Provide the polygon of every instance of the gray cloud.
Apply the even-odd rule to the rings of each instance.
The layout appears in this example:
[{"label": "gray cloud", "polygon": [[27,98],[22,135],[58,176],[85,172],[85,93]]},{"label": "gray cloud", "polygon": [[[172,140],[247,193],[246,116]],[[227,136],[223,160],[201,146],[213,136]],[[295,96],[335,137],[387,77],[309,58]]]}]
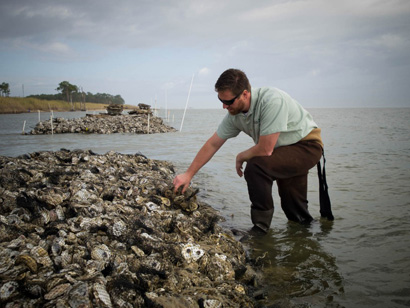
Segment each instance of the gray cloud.
[{"label": "gray cloud", "polygon": [[[169,60],[164,70],[180,69],[185,65],[191,67],[177,58],[178,54],[197,53],[196,60],[196,71],[207,67],[209,80],[197,88],[205,88],[226,67],[241,67],[254,77],[254,83],[283,85],[311,100],[321,90],[334,100],[342,94],[354,89],[356,97],[365,97],[369,86],[380,95],[385,91],[394,92],[397,100],[404,101],[407,90],[402,87],[404,80],[410,78],[410,3],[406,0],[329,1],[325,0],[283,1],[164,1],[68,1],[64,2],[47,0],[31,1],[2,1],[0,5],[0,51],[32,50],[32,56],[44,61],[50,60],[55,61],[85,62],[101,58],[117,51],[129,50],[139,54],[146,52],[155,55],[157,50],[165,50],[169,53],[161,55]],[[309,95],[308,87],[314,87]],[[168,77],[179,79],[175,75]],[[158,57],[155,62],[162,62]]]}]

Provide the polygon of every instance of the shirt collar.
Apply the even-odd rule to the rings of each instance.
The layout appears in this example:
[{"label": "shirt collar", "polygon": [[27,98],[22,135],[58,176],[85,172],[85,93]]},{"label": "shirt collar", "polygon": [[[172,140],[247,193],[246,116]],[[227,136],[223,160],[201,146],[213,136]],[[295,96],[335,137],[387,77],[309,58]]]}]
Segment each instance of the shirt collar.
[{"label": "shirt collar", "polygon": [[253,114],[254,110],[255,110],[255,106],[257,102],[258,96],[258,92],[253,88],[251,88],[251,98],[250,107],[246,114],[247,116]]}]

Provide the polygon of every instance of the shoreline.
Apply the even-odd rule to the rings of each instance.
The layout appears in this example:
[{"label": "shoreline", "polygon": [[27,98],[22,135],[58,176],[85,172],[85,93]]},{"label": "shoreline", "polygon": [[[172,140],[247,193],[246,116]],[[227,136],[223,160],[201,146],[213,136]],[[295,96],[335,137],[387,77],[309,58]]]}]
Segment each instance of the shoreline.
[{"label": "shoreline", "polygon": [[[85,102],[86,110],[81,110],[80,102],[73,102],[73,104],[69,103],[65,101],[50,101],[33,98],[5,97],[0,97],[0,114],[10,114],[31,113],[40,111],[43,112],[67,112],[90,111],[105,110],[108,104],[93,103]],[[131,105],[122,105],[124,108],[124,110],[131,110],[138,107]]]},{"label": "shoreline", "polygon": [[[106,110],[105,108],[101,108],[101,106],[95,106],[97,107],[90,106],[92,107],[85,109],[87,110],[79,110],[81,109],[75,110],[71,110],[51,109],[53,110],[45,109],[41,109],[31,110],[21,111],[5,112],[1,112],[0,110],[0,114],[6,115],[7,114],[21,114],[25,113],[29,114],[30,113],[47,112],[65,112],[69,113],[76,112],[80,112],[97,111],[106,114]],[[126,112],[134,110],[137,106],[126,105],[125,107],[124,105],[124,112]],[[87,104],[94,105],[94,103],[93,103],[89,103]],[[107,105],[102,106],[105,107],[109,105]]]}]

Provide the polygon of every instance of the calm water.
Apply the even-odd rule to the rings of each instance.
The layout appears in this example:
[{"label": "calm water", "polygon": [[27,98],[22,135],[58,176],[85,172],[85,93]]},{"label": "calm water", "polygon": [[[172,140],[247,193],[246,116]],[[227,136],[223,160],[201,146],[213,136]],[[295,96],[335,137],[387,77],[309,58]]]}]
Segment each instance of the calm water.
[{"label": "calm water", "polygon": [[[250,244],[253,252],[264,266],[267,279],[266,285],[267,305],[279,299],[290,299],[293,304],[314,307],[410,307],[410,109],[311,109],[310,111],[322,130],[327,160],[327,176],[335,221],[319,220],[318,184],[316,169],[312,169],[309,178],[309,201],[311,213],[318,221],[308,228],[287,221],[280,207],[276,205],[274,218],[268,235]],[[102,154],[112,150],[122,153],[142,153],[151,158],[172,161],[179,171],[183,171],[189,164],[202,144],[210,137],[225,114],[224,110],[187,110],[182,132],[165,134],[147,135],[116,134],[112,135],[80,135],[76,134],[37,136],[22,135],[23,124],[26,120],[25,131],[30,131],[38,120],[38,114],[0,115],[0,155],[13,156],[42,150],[77,149],[89,149]],[[223,224],[227,227],[246,230],[251,227],[247,192],[245,180],[237,176],[234,169],[236,153],[252,145],[252,139],[242,134],[237,139],[229,140],[210,162],[195,176],[194,183],[200,187],[202,199],[220,211],[226,220]],[[182,110],[171,111],[169,124],[179,130],[182,114]],[[85,116],[85,112],[79,113],[55,113],[54,117],[60,116],[65,118]],[[49,119],[51,114],[41,113],[41,120]],[[274,189],[275,204],[280,204]]]}]

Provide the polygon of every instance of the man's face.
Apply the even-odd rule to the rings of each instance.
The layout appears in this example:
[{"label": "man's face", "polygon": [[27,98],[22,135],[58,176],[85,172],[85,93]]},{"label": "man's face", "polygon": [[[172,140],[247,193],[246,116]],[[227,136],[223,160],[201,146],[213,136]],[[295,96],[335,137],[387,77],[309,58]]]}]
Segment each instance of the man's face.
[{"label": "man's face", "polygon": [[244,100],[243,95],[244,92],[242,92],[237,96],[234,95],[231,90],[224,90],[226,91],[222,91],[218,92],[218,98],[222,101],[223,107],[223,108],[228,110],[228,111],[231,115],[235,115],[245,110],[245,104]]}]

